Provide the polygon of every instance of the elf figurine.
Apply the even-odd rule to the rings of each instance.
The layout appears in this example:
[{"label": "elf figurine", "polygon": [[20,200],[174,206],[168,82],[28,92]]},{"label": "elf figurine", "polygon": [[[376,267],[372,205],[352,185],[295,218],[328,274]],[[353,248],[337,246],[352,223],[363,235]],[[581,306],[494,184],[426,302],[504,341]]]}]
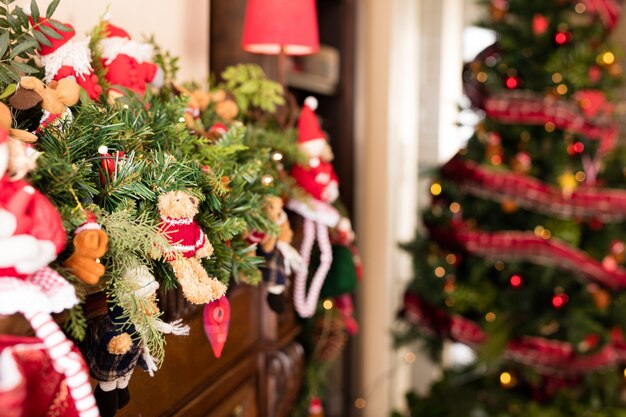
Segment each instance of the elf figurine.
[{"label": "elf figurine", "polygon": [[156,303],[156,295],[159,285],[145,265],[128,269],[121,279],[127,281],[134,290],[132,298],[128,295],[117,304],[110,304],[108,314],[91,319],[88,324],[85,337],[79,346],[88,363],[91,376],[98,382],[95,392],[95,397],[102,417],[112,417],[130,402],[129,382],[135,367],[139,364],[153,376],[158,367],[148,348],[146,342],[147,332],[145,325],[130,323],[123,307],[131,309],[135,306],[142,306],[146,311],[146,319],[160,332],[167,334],[186,335],[189,331],[189,327],[180,324],[180,320],[170,323],[163,322],[159,317],[160,313]]},{"label": "elf figurine", "polygon": [[98,42],[102,52],[103,66],[107,69],[106,79],[112,86],[107,94],[111,100],[124,95],[122,87],[143,96],[148,84],[158,87],[162,86],[164,75],[162,69],[152,62],[154,51],[153,46],[149,44],[132,40],[129,34],[124,30],[107,22],[103,31],[107,37]]},{"label": "elf figurine", "polygon": [[[29,7],[23,10],[29,17],[30,22],[33,27],[33,31],[37,31],[48,40],[51,46],[39,44],[40,49],[39,54],[45,69],[44,83],[48,84],[52,81],[69,77],[73,77],[76,81],[87,93],[92,100],[98,101],[103,88],[98,84],[98,78],[91,67],[91,52],[88,47],[89,39],[78,41],[74,40],[75,30],[70,24],[63,24],[69,28],[69,31],[61,31],[55,28],[47,18],[40,18],[36,24],[33,19]],[[57,38],[50,36],[46,33],[51,31],[57,34]],[[46,32],[40,28],[46,27]]]},{"label": "elf figurine", "polygon": [[[294,290],[294,306],[299,315],[304,318],[311,317],[316,311],[319,295],[333,260],[332,248],[329,237],[329,227],[335,227],[340,219],[339,212],[330,204],[338,198],[338,179],[331,162],[333,156],[325,135],[321,130],[314,111],[317,107],[317,100],[309,96],[305,101],[298,123],[298,149],[308,157],[306,165],[294,165],[291,174],[299,186],[309,193],[311,198],[307,200],[292,199],[288,203],[287,207],[304,217],[302,244],[300,250],[306,268],[296,272]],[[313,246],[316,240],[320,250],[320,264],[313,276],[307,294],[308,267]]]},{"label": "elf figurine", "polygon": [[[10,158],[9,146],[26,146],[17,141],[9,142],[8,131],[0,128],[0,315],[22,314],[30,323],[52,363],[55,371],[61,375],[67,389],[64,399],[59,397],[51,404],[37,404],[49,415],[97,417],[98,413],[85,370],[84,362],[73,346],[52,318],[50,313],[58,313],[79,303],[73,287],[62,277],[48,266],[64,248],[66,236],[59,213],[49,200],[29,184],[11,174],[25,171],[14,165],[20,161]],[[29,395],[27,404],[14,404],[19,409],[24,409],[31,404],[46,400]],[[17,394],[18,386],[9,384],[10,395]],[[0,397],[6,394],[6,386],[0,383]],[[56,401],[66,401],[60,410]],[[12,372],[12,378],[19,378],[19,373]],[[11,346],[22,342],[14,341]],[[4,377],[7,369],[2,368]]]}]

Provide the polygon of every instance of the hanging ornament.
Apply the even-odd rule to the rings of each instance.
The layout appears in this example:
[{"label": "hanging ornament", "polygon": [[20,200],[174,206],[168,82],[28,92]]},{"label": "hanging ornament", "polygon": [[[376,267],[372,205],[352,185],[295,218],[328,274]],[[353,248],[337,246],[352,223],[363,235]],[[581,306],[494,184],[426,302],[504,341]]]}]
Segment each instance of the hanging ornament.
[{"label": "hanging ornament", "polygon": [[564,45],[569,42],[570,42],[572,38],[572,34],[570,32],[564,31],[559,31],[555,34],[554,39],[557,45]]},{"label": "hanging ornament", "polygon": [[532,167],[532,159],[529,153],[524,151],[521,151],[516,154],[514,158],[511,162],[511,167],[514,172],[524,174],[528,173]]},{"label": "hanging ornament", "polygon": [[571,156],[579,155],[583,153],[585,149],[585,147],[583,143],[579,141],[575,141],[577,142],[572,143],[567,146],[567,153]]},{"label": "hanging ornament", "polygon": [[532,25],[533,33],[538,36],[544,34],[547,30],[549,26],[549,21],[544,15],[537,13],[533,18]]},{"label": "hanging ornament", "polygon": [[626,246],[623,241],[617,240],[613,240],[610,245],[610,251],[611,253],[619,263],[623,263],[625,259],[626,250]]},{"label": "hanging ornament", "polygon": [[116,181],[119,170],[119,164],[122,158],[124,158],[125,154],[123,151],[116,151],[112,156],[109,152],[108,147],[103,145],[98,148],[98,152],[102,157],[100,162],[101,172],[99,173],[100,179],[102,186],[105,186],[108,182],[112,181]]},{"label": "hanging ornament", "polygon": [[213,351],[216,358],[220,358],[228,336],[230,317],[230,303],[227,297],[222,297],[205,305],[203,315],[203,319],[204,329]]},{"label": "hanging ornament", "polygon": [[511,286],[515,288],[519,288],[522,284],[522,279],[520,275],[516,274],[515,274],[510,277],[510,282]]},{"label": "hanging ornament", "polygon": [[574,174],[569,170],[568,170],[562,174],[558,177],[558,183],[561,188],[562,194],[566,199],[570,198],[571,196],[578,186],[578,182],[576,179]]},{"label": "hanging ornament", "polygon": [[588,70],[587,74],[588,78],[591,83],[597,83],[601,80],[602,76],[602,72],[601,68],[595,65],[592,65]]},{"label": "hanging ornament", "polygon": [[600,340],[600,336],[597,334],[589,334],[578,344],[577,348],[578,348],[579,352],[584,353],[588,352],[594,348],[599,344]]},{"label": "hanging ornament", "polygon": [[519,208],[518,204],[514,201],[509,199],[503,199],[501,203],[502,211],[506,213],[511,213],[516,212]]},{"label": "hanging ornament", "polygon": [[308,410],[308,417],[324,417],[324,412],[321,401],[318,396],[313,396],[311,399]]},{"label": "hanging ornament", "polygon": [[503,159],[504,151],[501,141],[501,136],[496,132],[491,132],[487,134],[487,140],[485,152],[486,152],[485,156],[488,161],[493,165],[497,166],[501,164]]},{"label": "hanging ornament", "polygon": [[611,294],[606,290],[598,285],[594,283],[587,285],[587,290],[590,294],[592,298],[595,307],[602,311],[606,311],[610,304],[612,300]]},{"label": "hanging ornament", "polygon": [[506,16],[508,9],[509,3],[508,5],[508,0],[491,0],[491,16],[494,21],[498,22],[503,20]]},{"label": "hanging ornament", "polygon": [[554,308],[559,309],[563,307],[569,300],[569,298],[567,294],[566,295],[560,287],[555,290],[555,294],[552,299],[552,304]]},{"label": "hanging ornament", "polygon": [[519,77],[515,76],[510,76],[506,78],[505,83],[506,87],[509,89],[514,89],[518,88],[521,84],[521,80]]}]

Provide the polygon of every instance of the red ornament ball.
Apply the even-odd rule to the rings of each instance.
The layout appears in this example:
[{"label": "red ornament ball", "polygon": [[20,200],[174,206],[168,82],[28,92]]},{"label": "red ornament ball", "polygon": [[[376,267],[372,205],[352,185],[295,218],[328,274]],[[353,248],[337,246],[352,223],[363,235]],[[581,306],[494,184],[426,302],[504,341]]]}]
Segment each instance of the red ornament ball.
[{"label": "red ornament ball", "polygon": [[554,308],[558,309],[563,307],[569,300],[569,298],[566,294],[562,293],[561,294],[557,294],[553,296],[552,300],[552,304]]},{"label": "red ornament ball", "polygon": [[516,274],[511,276],[510,281],[511,286],[515,287],[516,288],[520,287],[522,283],[522,280],[520,276]]},{"label": "red ornament ball", "polygon": [[519,78],[512,76],[511,76],[506,79],[506,87],[510,89],[514,89],[520,86],[520,82]]}]

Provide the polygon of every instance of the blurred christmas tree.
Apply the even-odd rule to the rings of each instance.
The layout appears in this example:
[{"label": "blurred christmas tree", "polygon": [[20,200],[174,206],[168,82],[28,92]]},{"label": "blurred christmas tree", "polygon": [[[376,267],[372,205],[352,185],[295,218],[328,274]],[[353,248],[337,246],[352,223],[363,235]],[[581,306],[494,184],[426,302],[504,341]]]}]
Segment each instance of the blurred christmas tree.
[{"label": "blurred christmas tree", "polygon": [[467,344],[477,352],[473,363],[449,368],[427,397],[408,395],[410,416],[625,416],[626,308],[626,247],[624,242],[626,209],[625,152],[617,146],[616,104],[610,100],[621,82],[621,68],[607,39],[621,14],[622,4],[616,0],[485,0],[491,16],[482,25],[495,31],[499,40],[466,66],[463,76],[468,97],[485,116],[467,146],[439,170],[429,189],[434,199],[422,218],[428,234],[405,246],[414,256],[415,278],[406,291],[398,339],[399,344],[418,337],[426,340],[435,360],[440,360],[444,340]]}]

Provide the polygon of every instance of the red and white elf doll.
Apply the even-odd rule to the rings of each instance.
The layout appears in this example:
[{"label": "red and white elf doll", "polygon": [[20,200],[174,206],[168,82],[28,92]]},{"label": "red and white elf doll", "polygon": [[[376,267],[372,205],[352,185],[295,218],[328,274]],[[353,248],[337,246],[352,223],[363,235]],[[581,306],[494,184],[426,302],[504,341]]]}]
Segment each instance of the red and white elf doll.
[{"label": "red and white elf doll", "polygon": [[[332,247],[329,237],[329,227],[335,227],[340,219],[340,213],[330,204],[337,199],[339,193],[337,176],[331,163],[332,153],[325,135],[321,130],[314,111],[317,107],[317,100],[313,97],[308,97],[305,101],[298,123],[298,147],[308,158],[306,165],[295,165],[292,169],[291,174],[301,188],[307,191],[311,198],[306,201],[291,199],[286,207],[304,217],[303,230],[303,236],[300,252],[306,267],[296,271],[294,290],[294,305],[296,310],[301,317],[310,317],[315,313],[320,292],[332,263]],[[307,294],[308,267],[313,246],[316,240],[320,250],[320,264],[313,277]]]},{"label": "red and white elf doll", "polygon": [[[58,313],[78,303],[74,288],[55,271],[48,267],[65,245],[66,235],[59,213],[47,198],[25,181],[12,177],[11,173],[23,171],[14,167],[10,158],[8,132],[0,128],[0,315],[23,314],[30,323],[36,335],[50,359],[56,372],[62,375],[68,390],[68,407],[54,415],[89,417],[95,417],[99,415],[91,389],[85,363],[74,347],[51,317],[51,313]],[[0,385],[0,404],[9,397],[17,398],[15,390],[26,376],[3,368],[3,381],[14,380],[9,386]],[[27,402],[16,406],[26,408],[41,399],[29,397]],[[2,350],[1,355],[10,354],[10,350]],[[25,146],[16,140],[13,144]],[[50,403],[48,409],[56,406]]]}]

